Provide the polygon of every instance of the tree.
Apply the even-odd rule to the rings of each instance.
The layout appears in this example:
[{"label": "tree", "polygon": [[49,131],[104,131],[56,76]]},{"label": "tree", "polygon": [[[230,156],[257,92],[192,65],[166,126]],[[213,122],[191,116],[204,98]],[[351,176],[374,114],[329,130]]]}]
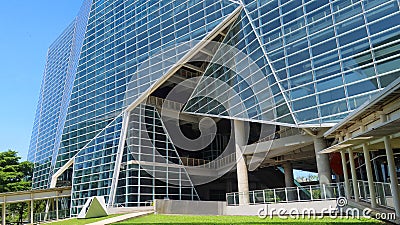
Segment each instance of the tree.
[{"label": "tree", "polygon": [[[21,157],[18,157],[16,151],[9,150],[5,152],[0,152],[0,193],[22,191],[31,189],[31,182],[33,170],[33,163],[26,161],[20,162]],[[17,221],[22,224],[22,221],[27,210],[25,210],[29,204],[25,203],[18,203],[16,204],[12,204],[7,207],[12,216],[13,214],[19,215]]]}]

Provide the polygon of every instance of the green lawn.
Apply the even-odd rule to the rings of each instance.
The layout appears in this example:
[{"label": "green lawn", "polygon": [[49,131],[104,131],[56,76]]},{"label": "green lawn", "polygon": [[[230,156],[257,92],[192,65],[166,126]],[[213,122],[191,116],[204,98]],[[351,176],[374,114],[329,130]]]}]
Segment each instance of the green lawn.
[{"label": "green lawn", "polygon": [[95,218],[85,219],[75,219],[77,218],[69,219],[65,220],[56,222],[48,223],[45,224],[48,225],[83,225],[99,221],[114,217],[119,216],[124,214],[113,214],[115,215],[111,215],[104,217]]},{"label": "green lawn", "polygon": [[210,224],[208,225],[215,224],[275,224],[273,225],[282,224],[290,224],[294,225],[299,224],[303,225],[314,224],[347,224],[352,225],[357,224],[361,225],[362,224],[373,225],[384,224],[381,222],[376,220],[370,219],[362,219],[358,220],[354,219],[332,219],[328,217],[321,219],[281,219],[277,218],[269,219],[271,218],[261,219],[255,216],[197,216],[175,215],[150,215],[137,218],[114,224],[116,225],[141,224],[185,224]]}]

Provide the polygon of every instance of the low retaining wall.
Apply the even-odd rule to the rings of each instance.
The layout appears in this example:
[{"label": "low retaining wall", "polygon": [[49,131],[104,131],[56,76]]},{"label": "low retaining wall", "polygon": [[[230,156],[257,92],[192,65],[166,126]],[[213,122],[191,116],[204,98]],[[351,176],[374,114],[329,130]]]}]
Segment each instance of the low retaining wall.
[{"label": "low retaining wall", "polygon": [[241,206],[227,206],[226,202],[208,201],[189,201],[167,200],[155,200],[154,211],[159,214],[173,214],[208,215],[242,215],[255,216],[259,214],[260,209],[263,209],[262,214],[267,215],[289,214],[294,215],[298,212],[300,214],[310,213],[310,209],[316,215],[329,213],[333,209],[337,208],[337,204],[335,200],[322,201],[304,202],[283,203],[271,204],[264,204]]},{"label": "low retaining wall", "polygon": [[125,213],[142,212],[151,211],[155,208],[152,206],[147,206],[145,207],[117,207],[107,208],[108,215],[109,214],[121,214]]},{"label": "low retaining wall", "polygon": [[[331,200],[327,201],[301,202],[286,203],[266,204],[262,204],[242,206],[226,206],[225,215],[251,215],[253,216],[258,215],[260,210],[262,209],[262,215],[302,215],[306,214],[307,215],[310,213],[318,215],[323,214],[327,214],[333,210],[337,208],[337,204],[335,200]],[[310,210],[314,210],[311,213]]]},{"label": "low retaining wall", "polygon": [[175,200],[155,200],[154,207],[155,212],[159,214],[175,214],[208,215],[225,215],[226,204],[225,202],[209,201],[197,201]]}]

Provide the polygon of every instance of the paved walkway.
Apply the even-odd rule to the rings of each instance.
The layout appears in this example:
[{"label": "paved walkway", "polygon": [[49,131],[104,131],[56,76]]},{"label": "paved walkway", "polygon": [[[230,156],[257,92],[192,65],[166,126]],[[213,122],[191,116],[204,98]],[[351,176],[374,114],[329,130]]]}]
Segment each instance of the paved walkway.
[{"label": "paved walkway", "polygon": [[400,218],[387,218],[389,219],[381,218],[384,216],[395,215],[395,211],[391,209],[385,208],[378,205],[378,207],[376,208],[371,208],[371,204],[363,201],[357,202],[356,203],[353,199],[348,201],[348,206],[351,207],[357,208],[361,210],[360,215],[362,215],[362,210],[366,209],[364,208],[368,208],[372,211],[370,213],[372,217],[376,217],[378,213],[380,217],[379,221],[380,220],[383,221],[387,221],[396,224],[400,224]]},{"label": "paved walkway", "polygon": [[133,218],[150,214],[152,214],[155,212],[151,211],[146,211],[144,212],[138,212],[126,214],[119,216],[118,216],[111,218],[96,222],[88,224],[89,225],[106,225],[115,223],[127,220]]}]

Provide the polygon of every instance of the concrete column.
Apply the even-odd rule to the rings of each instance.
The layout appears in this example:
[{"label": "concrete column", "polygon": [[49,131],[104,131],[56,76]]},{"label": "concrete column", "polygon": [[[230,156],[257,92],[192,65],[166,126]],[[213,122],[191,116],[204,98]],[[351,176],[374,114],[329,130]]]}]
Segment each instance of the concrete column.
[{"label": "concrete column", "polygon": [[346,198],[349,199],[351,198],[350,189],[350,184],[349,180],[348,171],[347,163],[345,151],[344,150],[340,152],[341,156],[342,166],[344,177],[345,195]]},{"label": "concrete column", "polygon": [[396,166],[395,164],[393,152],[389,136],[385,136],[384,139],[385,148],[387,157],[388,166],[388,170],[390,178],[391,193],[393,198],[394,206],[396,213],[397,217],[400,217],[400,199],[398,183],[398,179],[396,171]]},{"label": "concrete column", "polygon": [[348,150],[349,156],[349,158],[351,170],[351,174],[353,187],[354,197],[356,202],[359,202],[359,193],[357,177],[356,168],[355,166],[354,155],[353,151],[350,149]]},{"label": "concrete column", "polygon": [[[34,203],[33,199],[31,199],[30,202],[30,223],[33,224],[34,224]],[[32,196],[30,197],[32,198]]]},{"label": "concrete column", "polygon": [[294,181],[293,168],[291,163],[289,162],[287,162],[282,165],[282,166],[284,170],[285,182],[285,186],[288,187],[294,187],[295,185]]},{"label": "concrete column", "polygon": [[286,200],[290,201],[297,200],[297,190],[296,190],[292,187],[295,187],[294,179],[293,170],[292,164],[289,162],[287,162],[282,165],[282,166],[284,170],[285,186],[286,188],[290,188],[287,191],[288,195],[288,199]]},{"label": "concrete column", "polygon": [[[390,137],[388,136],[384,136],[384,142],[387,159],[388,165],[388,170],[390,178],[391,194],[392,194],[394,206],[397,218],[398,217],[400,217],[400,197],[399,193],[398,180],[394,158],[393,150],[390,141]],[[387,121],[387,115],[381,113],[380,118],[381,122],[383,122],[383,123]]]},{"label": "concrete column", "polygon": [[327,147],[324,138],[320,137],[314,137],[314,146],[316,158],[318,172],[319,182],[321,185],[324,184],[328,184],[332,183],[331,172],[330,164],[329,159],[329,155],[327,154],[319,154],[319,152],[323,150]]},{"label": "concrete column", "polygon": [[[55,202],[56,210],[55,208],[56,212],[56,219],[58,222],[59,218],[59,207],[58,203],[59,205],[59,201],[58,197],[55,198]],[[58,191],[57,194],[58,196]]]},{"label": "concrete column", "polygon": [[242,147],[246,145],[245,140],[245,130],[244,122],[242,121],[234,120],[235,143],[236,153],[237,172],[238,188],[238,192],[242,194],[239,197],[239,204],[242,205],[248,205],[250,201],[249,198],[249,192],[248,175],[248,171],[245,158],[243,154],[242,153]]},{"label": "concrete column", "polygon": [[2,225],[6,225],[6,204],[4,200],[4,203],[2,205]]},{"label": "concrete column", "polygon": [[372,208],[376,208],[377,207],[376,194],[374,181],[370,155],[367,144],[365,142],[363,145],[363,150],[365,162],[365,165],[367,174],[367,178],[368,182],[369,190],[371,201],[371,206]]}]

